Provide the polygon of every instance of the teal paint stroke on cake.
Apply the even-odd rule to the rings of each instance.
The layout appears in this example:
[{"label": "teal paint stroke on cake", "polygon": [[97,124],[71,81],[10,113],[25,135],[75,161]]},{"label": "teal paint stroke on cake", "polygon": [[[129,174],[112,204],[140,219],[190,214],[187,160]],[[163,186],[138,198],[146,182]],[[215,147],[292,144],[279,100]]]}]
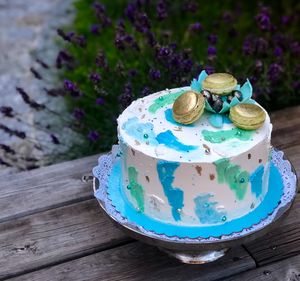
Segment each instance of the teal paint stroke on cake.
[{"label": "teal paint stroke on cake", "polygon": [[175,221],[181,220],[180,210],[182,209],[184,205],[183,203],[184,193],[180,188],[174,187],[173,186],[173,182],[175,178],[174,175],[176,169],[181,165],[177,162],[159,161],[157,164],[157,170],[160,182],[161,182],[164,192],[164,193],[168,200],[168,202],[172,209],[172,214]]},{"label": "teal paint stroke on cake", "polygon": [[153,124],[148,122],[149,123],[141,123],[137,117],[133,117],[131,118],[130,118],[123,124],[122,129],[124,129],[128,135],[129,135],[138,141],[142,143],[147,143],[150,145],[157,145],[158,143],[156,139],[156,136],[153,130]]},{"label": "teal paint stroke on cake", "polygon": [[175,121],[173,117],[172,109],[170,108],[169,108],[165,110],[165,117],[167,121],[175,125],[179,126],[190,127],[194,127],[194,124],[182,124]]},{"label": "teal paint stroke on cake", "polygon": [[148,109],[149,112],[152,113],[156,113],[157,110],[164,107],[165,106],[174,103],[174,102],[177,98],[178,97],[185,92],[184,90],[180,90],[180,91],[168,93],[168,94],[161,96],[154,100],[153,102]]},{"label": "teal paint stroke on cake", "polygon": [[199,147],[198,146],[188,145],[181,143],[175,135],[169,130],[166,131],[159,134],[158,134],[156,138],[159,144],[163,144],[167,147],[173,149],[177,151],[181,151],[185,152],[193,150],[195,150]]},{"label": "teal paint stroke on cake", "polygon": [[131,196],[135,199],[136,202],[139,209],[139,211],[144,212],[144,187],[137,182],[138,173],[134,166],[133,168],[132,166],[128,168],[128,174],[129,184],[127,187],[130,191]]},{"label": "teal paint stroke on cake", "polygon": [[251,188],[251,192],[255,194],[256,197],[259,197],[262,193],[263,177],[264,171],[264,167],[265,166],[261,165],[252,173],[251,172],[250,178]]},{"label": "teal paint stroke on cake", "polygon": [[226,130],[220,130],[216,131],[202,130],[202,134],[205,140],[210,142],[213,143],[220,143],[233,139],[238,139],[242,141],[247,141],[251,139],[253,133],[254,132],[245,130],[238,128],[232,128],[234,129]]},{"label": "teal paint stroke on cake", "polygon": [[230,189],[234,191],[235,195],[238,200],[242,200],[244,198],[247,191],[248,184],[249,180],[249,174],[246,170],[242,170],[240,166],[232,163],[227,159],[223,158],[213,163],[216,167],[217,175],[219,184],[220,183],[227,183],[230,188]]},{"label": "teal paint stroke on cake", "polygon": [[195,200],[194,201],[196,206],[195,208],[195,212],[199,220],[202,224],[211,224],[220,223],[226,221],[226,212],[221,210],[216,209],[217,202],[210,201],[212,197],[215,197],[211,194],[202,194],[193,199]]}]

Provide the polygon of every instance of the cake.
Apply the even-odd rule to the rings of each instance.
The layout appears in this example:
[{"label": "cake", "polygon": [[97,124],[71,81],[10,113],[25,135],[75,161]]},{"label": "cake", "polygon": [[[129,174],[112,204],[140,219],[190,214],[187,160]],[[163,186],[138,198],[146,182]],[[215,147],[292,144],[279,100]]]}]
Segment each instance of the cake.
[{"label": "cake", "polygon": [[270,167],[270,142],[272,127],[269,116],[265,110],[251,98],[252,88],[248,80],[241,86],[237,84],[234,77],[226,74],[208,75],[203,70],[198,79],[193,80],[190,86],[164,90],[133,101],[118,118],[118,135],[120,148],[122,172],[121,173],[122,191],[129,204],[139,212],[155,220],[176,225],[199,226],[211,226],[223,224],[246,215],[259,206],[268,190],[268,183]]}]

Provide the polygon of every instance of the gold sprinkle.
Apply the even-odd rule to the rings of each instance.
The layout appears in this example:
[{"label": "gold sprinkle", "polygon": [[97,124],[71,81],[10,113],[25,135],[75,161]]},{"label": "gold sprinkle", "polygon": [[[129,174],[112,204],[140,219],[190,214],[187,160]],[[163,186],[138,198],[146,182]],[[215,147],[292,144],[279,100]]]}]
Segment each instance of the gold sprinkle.
[{"label": "gold sprinkle", "polygon": [[248,157],[248,159],[251,159],[251,154],[249,152]]},{"label": "gold sprinkle", "polygon": [[210,174],[210,180],[214,180],[215,179],[215,175],[214,174]]},{"label": "gold sprinkle", "polygon": [[135,157],[135,151],[132,149],[131,149],[133,157],[134,155]]},{"label": "gold sprinkle", "polygon": [[144,119],[145,118],[145,114],[144,113],[141,117],[141,119]]},{"label": "gold sprinkle", "polygon": [[140,145],[140,142],[136,140],[135,139],[135,144],[138,145]]},{"label": "gold sprinkle", "polygon": [[146,179],[149,183],[150,181],[150,180],[148,176],[145,176]]},{"label": "gold sprinkle", "polygon": [[142,108],[139,108],[139,111],[142,112]]},{"label": "gold sprinkle", "polygon": [[195,168],[198,174],[199,174],[201,177],[202,167],[197,165]]},{"label": "gold sprinkle", "polygon": [[180,126],[176,127],[174,127],[174,131],[182,131],[182,127]]},{"label": "gold sprinkle", "polygon": [[149,145],[149,141],[146,141],[146,145]]},{"label": "gold sprinkle", "polygon": [[262,159],[259,159],[259,163],[262,163]]},{"label": "gold sprinkle", "polygon": [[203,144],[204,149],[208,151],[209,154],[210,152],[210,147],[205,144]]}]

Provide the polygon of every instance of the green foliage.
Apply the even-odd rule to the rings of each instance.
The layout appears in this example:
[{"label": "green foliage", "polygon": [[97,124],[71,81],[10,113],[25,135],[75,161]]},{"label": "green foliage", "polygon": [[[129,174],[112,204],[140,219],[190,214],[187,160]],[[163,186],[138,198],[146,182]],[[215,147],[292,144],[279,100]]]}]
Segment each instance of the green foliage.
[{"label": "green foliage", "polygon": [[[299,31],[298,33],[300,4],[295,1],[276,1],[266,8],[254,1],[138,1],[101,1],[105,6],[105,11],[98,7],[93,7],[93,1],[80,0],[75,3],[76,13],[74,24],[69,28],[76,33],[66,45],[67,52],[72,55],[73,60],[64,62],[63,78],[71,81],[84,95],[76,98],[72,97],[72,90],[68,90],[70,95],[65,96],[71,112],[77,107],[85,112],[85,116],[74,122],[78,129],[85,137],[92,131],[99,132],[100,138],[90,137],[77,154],[89,154],[110,149],[111,145],[117,141],[117,128],[116,118],[131,101],[141,96],[167,88],[185,86],[204,69],[211,71],[232,73],[242,83],[248,76],[254,87],[254,98],[268,110],[272,110],[298,104],[300,100],[299,89],[299,75],[300,71],[299,58]],[[80,47],[76,38],[79,35],[84,35],[87,43],[85,47]],[[107,66],[95,62],[99,53],[103,52]],[[102,77],[99,82],[91,81],[90,73],[97,73]],[[91,31],[91,27],[94,23],[100,27],[99,36]],[[124,21],[124,27],[118,23],[121,17]],[[97,104],[97,98],[101,98],[104,104]],[[148,42],[154,36],[155,42]],[[129,20],[130,15],[133,19]]]}]

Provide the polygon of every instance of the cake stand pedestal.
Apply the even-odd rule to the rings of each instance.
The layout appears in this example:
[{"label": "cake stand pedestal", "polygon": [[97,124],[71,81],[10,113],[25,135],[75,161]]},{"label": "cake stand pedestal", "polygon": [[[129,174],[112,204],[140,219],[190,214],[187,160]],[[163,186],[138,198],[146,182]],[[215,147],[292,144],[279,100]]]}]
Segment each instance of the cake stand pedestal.
[{"label": "cake stand pedestal", "polygon": [[264,235],[279,224],[288,214],[297,193],[297,180],[295,170],[292,166],[289,161],[285,159],[282,152],[275,150],[273,153],[281,153],[282,161],[288,162],[288,165],[281,165],[277,163],[281,174],[285,184],[289,184],[287,191],[283,195],[280,203],[276,210],[276,214],[263,220],[250,231],[243,231],[222,237],[204,239],[200,237],[195,239],[187,238],[171,237],[146,230],[142,227],[121,216],[115,208],[110,199],[108,198],[105,185],[100,186],[98,177],[93,177],[93,188],[95,193],[100,190],[103,195],[100,199],[97,195],[97,199],[103,211],[114,223],[117,227],[122,229],[126,233],[133,238],[157,247],[162,251],[184,263],[191,264],[202,264],[214,261],[222,257],[232,248],[254,240]]}]

